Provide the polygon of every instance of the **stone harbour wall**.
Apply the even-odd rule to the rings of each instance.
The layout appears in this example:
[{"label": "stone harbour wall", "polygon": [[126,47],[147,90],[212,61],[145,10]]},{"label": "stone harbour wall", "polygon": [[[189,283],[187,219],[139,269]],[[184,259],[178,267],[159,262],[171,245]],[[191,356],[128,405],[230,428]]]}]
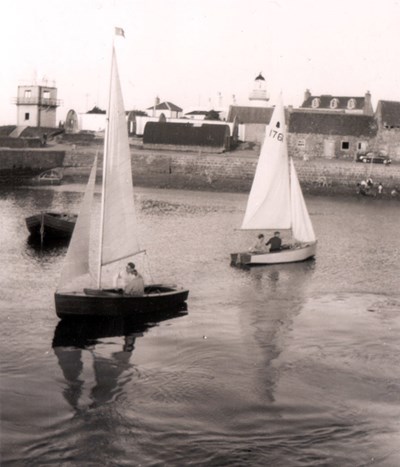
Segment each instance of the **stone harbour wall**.
[{"label": "stone harbour wall", "polygon": [[4,185],[25,183],[28,180],[47,170],[54,168],[63,166],[64,163],[65,151],[55,150],[27,149],[19,148],[21,149],[0,148],[0,183]]},{"label": "stone harbour wall", "polygon": [[[255,154],[238,155],[234,153],[214,154],[206,154],[163,152],[141,150],[132,152],[132,171],[134,184],[144,186],[151,186],[163,188],[241,192],[249,192],[259,156]],[[400,164],[395,163],[389,166],[378,164],[367,164],[346,160],[317,158],[306,161],[296,158],[295,162],[300,182],[305,192],[317,194],[342,194],[355,193],[357,189],[357,183],[371,176],[374,182],[383,184],[386,193],[394,189],[400,190]],[[66,155],[64,177],[70,181],[83,181],[87,179],[93,159],[94,154],[74,152]]]}]

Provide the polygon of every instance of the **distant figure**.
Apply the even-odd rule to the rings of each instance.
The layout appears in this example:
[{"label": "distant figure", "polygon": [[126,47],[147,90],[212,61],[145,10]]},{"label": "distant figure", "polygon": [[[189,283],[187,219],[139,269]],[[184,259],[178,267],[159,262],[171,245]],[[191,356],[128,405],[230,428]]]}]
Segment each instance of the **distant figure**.
[{"label": "distant figure", "polygon": [[373,182],[372,178],[368,178],[366,182],[368,188],[371,188],[373,186]]},{"label": "distant figure", "polygon": [[367,195],[368,185],[367,187],[367,182],[364,180],[363,180],[359,183],[357,183],[358,189],[358,193],[362,195]]},{"label": "distant figure", "polygon": [[391,196],[394,197],[396,197],[398,193],[396,189],[393,189],[391,192]]},{"label": "distant figure", "polygon": [[377,190],[377,192],[379,195],[383,193],[383,186],[381,182],[379,182]]},{"label": "distant figure", "polygon": [[144,295],[144,282],[143,278],[136,269],[135,264],[131,262],[126,265],[126,269],[121,271],[114,277],[114,287],[118,288],[123,290],[124,294],[132,296],[140,296]]},{"label": "distant figure", "polygon": [[47,144],[47,135],[45,132],[42,136],[42,146],[46,146]]},{"label": "distant figure", "polygon": [[259,234],[256,242],[249,250],[249,251],[254,253],[258,253],[262,252],[266,250],[265,247],[264,241],[265,238],[263,234]]},{"label": "distant figure", "polygon": [[270,238],[266,244],[266,246],[270,245],[270,252],[276,252],[281,250],[282,242],[281,238],[280,237],[280,233],[281,232],[277,231],[274,234],[274,236]]}]

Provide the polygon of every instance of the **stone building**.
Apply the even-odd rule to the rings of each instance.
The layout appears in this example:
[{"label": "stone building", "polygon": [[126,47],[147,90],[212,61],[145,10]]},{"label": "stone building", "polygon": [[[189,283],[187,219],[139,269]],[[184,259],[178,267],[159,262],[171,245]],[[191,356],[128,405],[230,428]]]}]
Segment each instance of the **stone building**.
[{"label": "stone building", "polygon": [[378,102],[375,115],[378,128],[378,134],[374,150],[385,150],[393,160],[400,160],[400,102],[382,100]]},{"label": "stone building", "polygon": [[305,160],[316,157],[351,159],[355,159],[357,152],[367,150],[375,144],[375,139],[377,135],[377,125],[374,116],[340,113],[318,112],[306,112],[299,110],[293,110],[290,114],[288,128],[288,138],[289,152],[292,156],[301,158]]}]

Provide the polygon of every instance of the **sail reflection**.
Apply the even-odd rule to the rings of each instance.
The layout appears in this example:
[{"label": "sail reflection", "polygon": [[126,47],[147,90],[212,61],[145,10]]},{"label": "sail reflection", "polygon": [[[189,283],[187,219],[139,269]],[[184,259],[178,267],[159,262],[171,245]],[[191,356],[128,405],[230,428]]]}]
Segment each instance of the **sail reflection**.
[{"label": "sail reflection", "polygon": [[[71,407],[78,410],[87,405],[91,408],[102,405],[115,399],[123,390],[124,385],[135,376],[134,364],[130,361],[137,339],[142,336],[151,328],[158,325],[158,323],[187,315],[186,306],[177,310],[155,316],[153,315],[151,321],[143,319],[104,318],[71,320],[62,320],[56,325],[52,344],[53,350],[63,374],[65,382],[62,395]],[[107,342],[106,338],[120,337],[118,341]],[[104,346],[113,350],[105,355]],[[88,360],[92,370],[86,368]],[[89,376],[90,372],[93,376]]]},{"label": "sail reflection", "polygon": [[241,315],[241,324],[248,334],[253,336],[255,345],[260,351],[263,361],[263,371],[259,375],[266,399],[272,403],[275,399],[275,392],[280,375],[276,362],[284,350],[296,316],[301,313],[307,293],[307,287],[311,283],[315,268],[315,260],[308,260],[304,262],[260,266],[252,267],[248,273],[245,285],[240,291],[240,303],[246,303],[245,297],[252,296],[252,307],[246,309]]}]

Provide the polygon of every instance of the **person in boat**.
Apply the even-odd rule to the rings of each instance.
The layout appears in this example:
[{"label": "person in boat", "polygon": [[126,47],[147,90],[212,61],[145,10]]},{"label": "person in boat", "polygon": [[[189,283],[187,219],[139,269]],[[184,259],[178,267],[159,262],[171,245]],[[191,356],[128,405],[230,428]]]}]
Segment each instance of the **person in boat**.
[{"label": "person in boat", "polygon": [[277,231],[275,233],[274,231],[274,236],[269,239],[266,244],[266,246],[270,246],[269,252],[276,252],[281,250],[282,248],[282,241],[280,237],[280,233],[281,232]]},{"label": "person in boat", "polygon": [[127,264],[125,269],[120,271],[114,278],[114,287],[122,290],[124,294],[132,296],[140,296],[144,295],[144,282],[143,278],[139,272],[138,272],[134,263],[131,262]]},{"label": "person in boat", "polygon": [[265,238],[263,234],[259,234],[255,243],[249,250],[250,252],[255,253],[265,252],[266,250],[265,243],[264,245]]}]

